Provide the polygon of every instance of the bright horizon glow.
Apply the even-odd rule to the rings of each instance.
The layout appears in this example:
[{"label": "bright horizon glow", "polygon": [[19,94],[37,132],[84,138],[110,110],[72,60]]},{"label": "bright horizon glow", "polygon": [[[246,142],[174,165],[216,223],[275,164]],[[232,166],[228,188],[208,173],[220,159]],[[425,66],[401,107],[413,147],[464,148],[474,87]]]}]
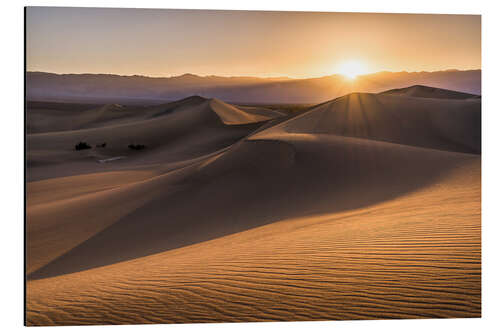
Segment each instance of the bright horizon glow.
[{"label": "bright horizon glow", "polygon": [[356,60],[350,60],[340,64],[337,68],[337,73],[342,75],[351,80],[353,80],[357,78],[357,76],[364,74],[368,74],[367,67],[363,62]]}]

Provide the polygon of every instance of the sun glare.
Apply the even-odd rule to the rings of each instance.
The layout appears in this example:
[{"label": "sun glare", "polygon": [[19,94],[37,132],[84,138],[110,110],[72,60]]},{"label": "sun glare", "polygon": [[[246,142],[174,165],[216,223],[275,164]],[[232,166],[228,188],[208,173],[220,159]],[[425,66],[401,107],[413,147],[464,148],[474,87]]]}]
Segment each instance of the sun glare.
[{"label": "sun glare", "polygon": [[340,64],[337,68],[337,73],[342,75],[349,79],[353,80],[354,79],[359,75],[366,74],[367,70],[365,65],[361,62],[356,60],[351,60]]}]

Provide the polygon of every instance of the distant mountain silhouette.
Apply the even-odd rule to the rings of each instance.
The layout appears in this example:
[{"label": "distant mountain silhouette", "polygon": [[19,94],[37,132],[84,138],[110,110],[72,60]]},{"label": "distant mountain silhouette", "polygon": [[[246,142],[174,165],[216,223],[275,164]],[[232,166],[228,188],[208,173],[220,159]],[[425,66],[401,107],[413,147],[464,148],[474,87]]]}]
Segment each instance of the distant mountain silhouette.
[{"label": "distant mountain silhouette", "polygon": [[293,79],[285,77],[271,78],[245,77],[201,76],[188,73],[180,76],[161,78],[141,76],[125,76],[106,74],[57,74],[42,72],[26,72],[27,96],[29,100],[97,102],[114,102],[119,103],[136,102],[146,102],[153,103],[179,99],[194,95],[198,95],[238,103],[318,103],[353,92],[378,92],[407,86],[422,85],[463,92],[477,95],[481,95],[481,70],[447,70],[432,72],[381,72],[360,76],[351,82],[341,75],[335,75],[305,79]]}]

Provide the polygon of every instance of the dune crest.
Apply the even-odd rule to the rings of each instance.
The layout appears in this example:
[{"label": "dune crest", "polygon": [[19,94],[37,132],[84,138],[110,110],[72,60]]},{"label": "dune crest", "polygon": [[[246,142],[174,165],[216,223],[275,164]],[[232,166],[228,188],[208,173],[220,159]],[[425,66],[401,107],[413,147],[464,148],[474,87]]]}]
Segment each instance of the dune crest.
[{"label": "dune crest", "polygon": [[212,110],[220,117],[224,124],[231,125],[238,125],[243,124],[256,123],[266,121],[278,117],[282,116],[283,114],[273,110],[262,108],[256,108],[258,107],[251,108],[247,107],[246,109],[236,107],[230,104],[224,102],[215,98],[212,98],[209,103]]},{"label": "dune crest", "polygon": [[454,91],[440,88],[437,88],[420,85],[414,85],[406,88],[394,89],[386,91],[379,93],[381,94],[402,95],[410,97],[430,98],[453,99],[459,99],[480,98],[480,95],[476,95],[467,93]]}]

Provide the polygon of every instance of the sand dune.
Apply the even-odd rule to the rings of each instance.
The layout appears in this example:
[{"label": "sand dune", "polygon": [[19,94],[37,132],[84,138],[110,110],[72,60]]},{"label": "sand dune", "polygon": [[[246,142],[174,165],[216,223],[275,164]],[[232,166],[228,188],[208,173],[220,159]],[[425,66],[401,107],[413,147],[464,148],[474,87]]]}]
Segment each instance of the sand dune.
[{"label": "sand dune", "polygon": [[456,100],[421,98],[417,98],[387,94],[354,93],[320,105],[301,115],[270,129],[266,133],[281,131],[288,133],[321,134],[330,134],[370,139],[415,146],[444,150],[471,153],[479,153],[481,145],[480,127],[481,123],[481,99]]},{"label": "sand dune", "polygon": [[71,274],[28,282],[27,318],[29,325],[158,323],[242,321],[408,318],[474,317],[481,315],[480,214],[479,160],[457,171],[438,184],[379,204],[346,212],[286,220],[206,242],[133,260]]},{"label": "sand dune", "polygon": [[[122,197],[122,188],[108,193],[100,192],[76,204],[83,211],[99,212],[101,206],[116,207],[120,214],[120,219],[109,227],[48,265],[31,277],[62,274],[159,252],[218,237],[290,217],[352,209],[392,198],[436,180],[454,166],[467,163],[478,158],[465,154],[445,153],[365,140],[334,137],[293,135],[278,137],[280,141],[254,141],[244,142],[204,163],[199,164],[134,185],[135,196],[141,197],[141,206],[130,205]],[[58,207],[54,203],[50,212],[55,216],[63,216],[65,211],[74,212],[76,208],[64,204]],[[31,221],[44,221],[47,217],[42,211],[32,210]],[[86,226],[89,215],[71,219],[71,223]],[[133,189],[127,188],[126,193],[130,193]],[[130,209],[130,214],[121,216]]]},{"label": "sand dune", "polygon": [[251,107],[236,107],[214,98],[210,102],[210,106],[215,113],[219,116],[224,123],[229,125],[253,123],[260,122],[272,119],[283,116],[285,114],[272,110],[263,108]]},{"label": "sand dune", "polygon": [[[147,110],[140,116],[120,118],[114,124],[79,130],[28,135],[28,172],[34,181],[28,182],[27,317],[29,325],[53,324],[180,322],[448,317],[480,316],[480,250],[480,99],[462,99],[418,97],[401,94],[365,94],[355,93],[318,105],[296,116],[283,117],[282,113],[262,108],[237,107],[214,99],[193,98]],[[68,141],[89,140],[109,142],[109,148],[80,153],[67,148]],[[151,148],[131,154],[126,147],[132,137]],[[95,162],[97,157],[127,153],[127,158],[103,164]],[[73,175],[62,177],[57,167],[75,166]]]},{"label": "sand dune", "polygon": [[438,88],[430,87],[419,85],[409,87],[389,90],[379,94],[383,94],[400,95],[412,97],[431,98],[456,99],[461,99],[478,98],[481,96],[461,92]]},{"label": "sand dune", "polygon": [[[27,136],[28,156],[28,180],[38,180],[58,176],[62,176],[101,171],[101,166],[96,165],[96,161],[124,155],[128,158],[114,165],[131,165],[137,161],[137,155],[128,148],[129,144],[144,144],[148,149],[140,153],[140,164],[165,162],[176,162],[201,156],[229,146],[236,141],[244,137],[259,127],[263,119],[280,116],[279,112],[269,111],[267,116],[257,115],[243,111],[219,101],[206,99],[196,96],[177,102],[136,110],[126,111],[135,115],[122,119],[126,116],[115,117],[114,113],[125,112],[120,109],[116,110],[106,107],[85,111],[77,117],[75,124],[89,123],[89,113],[93,118],[93,128],[31,134]],[[94,149],[75,152],[74,145],[81,141],[94,145],[106,143],[106,149]],[[224,119],[233,119],[230,125],[224,123]]]}]

